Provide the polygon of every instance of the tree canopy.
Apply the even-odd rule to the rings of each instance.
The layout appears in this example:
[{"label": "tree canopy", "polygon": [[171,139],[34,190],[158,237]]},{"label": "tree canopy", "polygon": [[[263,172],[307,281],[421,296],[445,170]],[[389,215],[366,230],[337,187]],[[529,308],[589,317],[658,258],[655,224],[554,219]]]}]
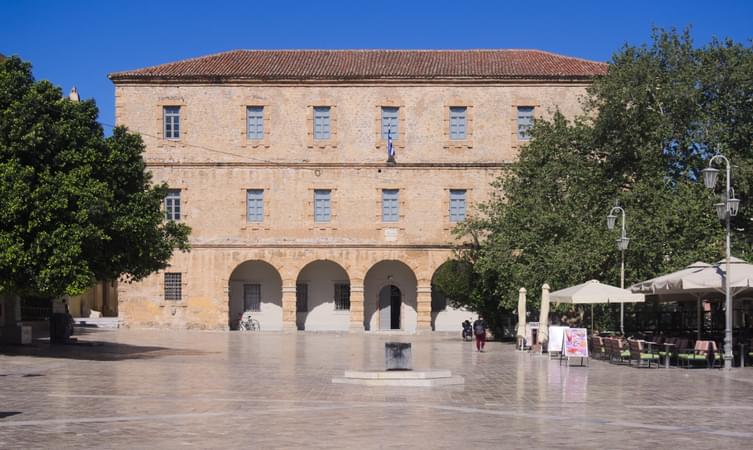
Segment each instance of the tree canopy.
[{"label": "tree canopy", "polygon": [[[620,231],[606,229],[606,216],[617,201],[625,210],[629,249],[625,252],[626,285],[686,266],[699,259],[710,263],[724,257],[724,231],[712,206],[719,196],[704,188],[698,174],[715,152],[722,151],[733,163],[732,184],[742,201],[739,214],[734,220],[734,254],[750,260],[752,236],[751,184],[753,180],[753,48],[729,41],[716,40],[700,48],[694,47],[689,33],[655,30],[652,45],[626,46],[614,55],[607,75],[595,80],[583,101],[584,114],[569,120],[556,111],[533,126],[531,143],[521,148],[519,158],[495,183],[495,195],[479,209],[478,213],[455,230],[459,236],[473,236],[475,245],[458,248],[458,258],[470,266],[473,289],[458,302],[492,317],[494,312],[514,309],[519,287],[528,288],[530,305],[538,309],[538,292],[545,281],[556,290],[594,278],[619,286],[619,253],[614,242]],[[451,292],[454,277],[440,277],[439,290]]]},{"label": "tree canopy", "polygon": [[189,228],[185,225],[166,220],[160,207],[168,187],[153,184],[142,157],[144,146],[141,138],[122,127],[115,128],[111,137],[106,137],[97,121],[98,109],[93,101],[72,101],[63,97],[61,90],[47,81],[35,81],[30,65],[15,56],[0,61],[0,290],[23,295],[59,296],[80,294],[98,280],[126,279],[138,280],[166,266],[175,249],[187,251]]}]

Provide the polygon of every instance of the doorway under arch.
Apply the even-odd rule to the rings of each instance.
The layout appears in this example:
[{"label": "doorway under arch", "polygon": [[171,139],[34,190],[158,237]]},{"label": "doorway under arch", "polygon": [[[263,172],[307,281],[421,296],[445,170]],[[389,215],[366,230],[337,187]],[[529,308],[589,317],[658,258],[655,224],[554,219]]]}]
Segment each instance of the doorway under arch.
[{"label": "doorway under arch", "polygon": [[402,294],[399,288],[394,285],[383,286],[379,294],[379,330],[396,330],[401,328],[401,324]]},{"label": "doorway under arch", "polygon": [[348,331],[350,324],[350,282],[346,270],[338,264],[329,260],[316,260],[306,265],[299,273],[296,283],[296,324],[298,330],[321,331]]},{"label": "doorway under arch", "polygon": [[262,330],[267,331],[282,330],[283,326],[282,299],[282,279],[276,268],[266,262],[258,260],[251,260],[242,263],[233,270],[229,279],[229,300],[228,317],[230,329],[237,330],[240,316],[245,311],[251,311],[252,317],[259,321]]},{"label": "doorway under arch", "polygon": [[368,271],[364,279],[364,327],[365,331],[390,330],[402,330],[408,332],[415,332],[417,323],[417,312],[416,303],[417,281],[412,269],[403,262],[396,260],[384,260],[373,265]]}]

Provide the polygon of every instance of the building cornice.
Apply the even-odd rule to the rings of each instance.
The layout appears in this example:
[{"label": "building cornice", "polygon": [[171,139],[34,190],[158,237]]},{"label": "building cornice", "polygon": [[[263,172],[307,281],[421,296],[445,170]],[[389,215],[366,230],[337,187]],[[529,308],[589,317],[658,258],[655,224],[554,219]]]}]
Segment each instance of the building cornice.
[{"label": "building cornice", "polygon": [[147,168],[158,167],[203,168],[229,168],[242,167],[286,169],[291,168],[313,169],[322,168],[350,168],[357,169],[366,168],[371,169],[375,168],[391,170],[408,169],[446,169],[450,170],[457,169],[508,169],[512,163],[507,161],[503,162],[443,163],[400,163],[393,165],[385,163],[304,163],[282,162],[218,162],[160,161],[146,161]]},{"label": "building cornice", "polygon": [[133,85],[146,86],[150,85],[159,86],[211,86],[224,85],[256,87],[281,87],[300,86],[333,87],[341,86],[356,87],[395,86],[413,87],[429,85],[448,85],[500,87],[531,86],[587,86],[593,84],[594,77],[517,79],[454,78],[410,79],[370,79],[348,80],[322,80],[318,79],[304,80],[293,79],[289,80],[261,80],[207,77],[182,79],[153,77],[149,78],[135,78],[124,77],[111,79],[115,87]]}]

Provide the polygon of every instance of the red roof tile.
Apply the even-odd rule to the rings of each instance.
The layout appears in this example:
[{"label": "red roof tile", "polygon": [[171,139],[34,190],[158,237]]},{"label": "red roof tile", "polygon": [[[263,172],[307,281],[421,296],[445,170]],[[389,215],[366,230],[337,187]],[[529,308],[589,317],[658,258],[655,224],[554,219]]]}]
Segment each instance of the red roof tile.
[{"label": "red roof tile", "polygon": [[114,81],[141,80],[223,81],[232,80],[372,80],[473,79],[585,79],[606,74],[607,64],[535,50],[234,50],[226,52],[129,71],[110,73],[109,78]]}]

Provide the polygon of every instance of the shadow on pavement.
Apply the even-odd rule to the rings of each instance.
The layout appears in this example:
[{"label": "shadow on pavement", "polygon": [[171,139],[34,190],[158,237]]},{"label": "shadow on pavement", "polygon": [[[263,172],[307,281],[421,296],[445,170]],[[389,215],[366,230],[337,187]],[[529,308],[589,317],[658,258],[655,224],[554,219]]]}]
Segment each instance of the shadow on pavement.
[{"label": "shadow on pavement", "polygon": [[26,356],[33,357],[99,361],[114,361],[140,359],[152,359],[169,356],[196,356],[208,354],[203,351],[154,346],[140,346],[114,342],[103,342],[92,340],[80,340],[65,344],[50,344],[48,339],[39,339],[34,341],[29,345],[16,345],[0,344],[0,355],[11,356]]}]

